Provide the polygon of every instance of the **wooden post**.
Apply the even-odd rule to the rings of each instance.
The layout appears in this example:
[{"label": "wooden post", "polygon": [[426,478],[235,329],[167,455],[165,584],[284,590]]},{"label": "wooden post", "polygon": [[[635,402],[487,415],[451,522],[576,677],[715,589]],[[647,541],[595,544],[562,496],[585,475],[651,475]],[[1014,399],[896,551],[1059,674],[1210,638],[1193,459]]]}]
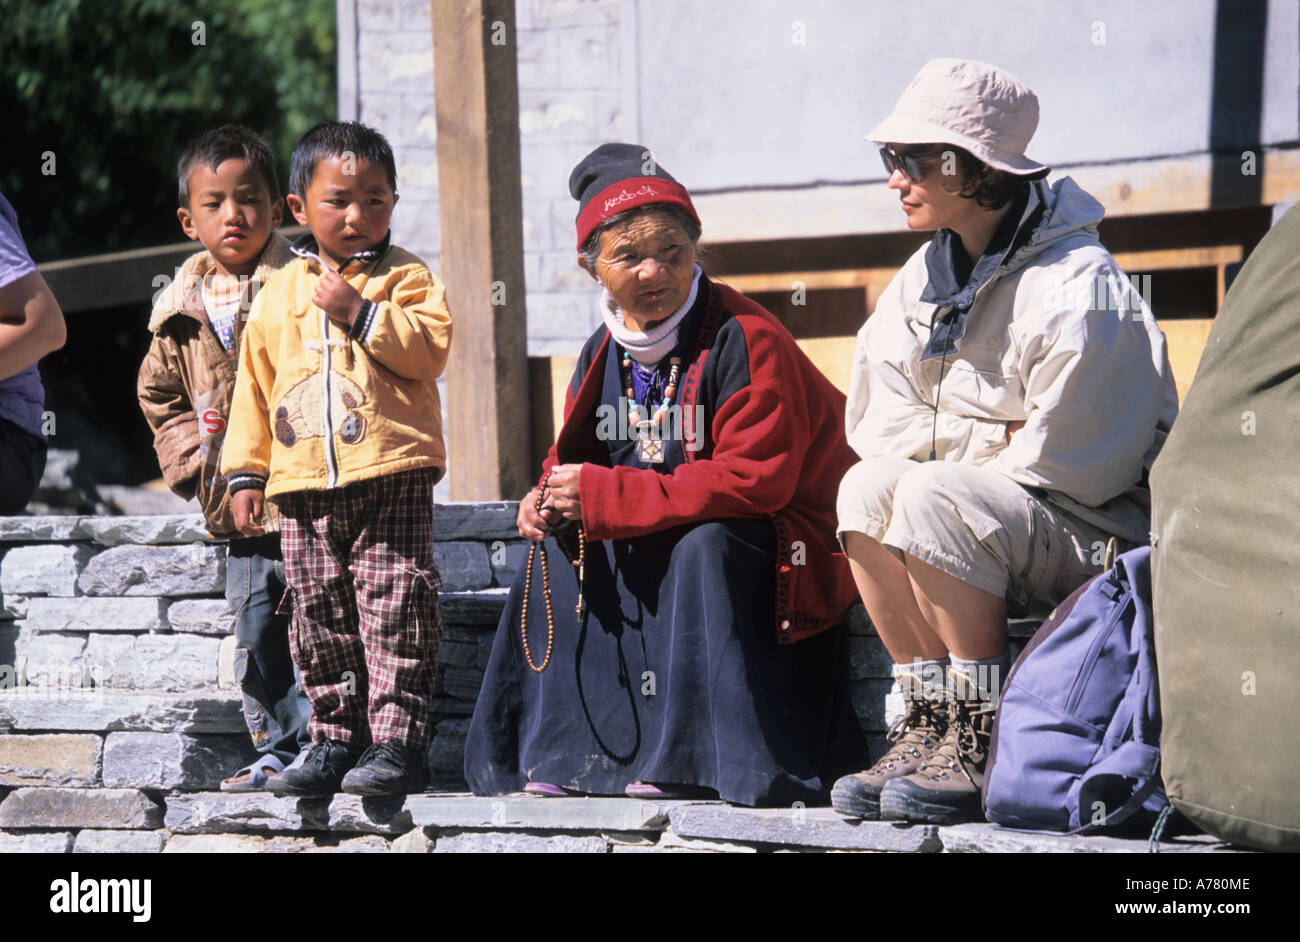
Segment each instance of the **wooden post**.
[{"label": "wooden post", "polygon": [[540,470],[530,467],[530,410],[523,263],[515,13],[513,0],[432,0],[432,19],[441,231],[441,267],[454,324],[447,378],[448,471],[453,500],[520,499],[534,482]]}]

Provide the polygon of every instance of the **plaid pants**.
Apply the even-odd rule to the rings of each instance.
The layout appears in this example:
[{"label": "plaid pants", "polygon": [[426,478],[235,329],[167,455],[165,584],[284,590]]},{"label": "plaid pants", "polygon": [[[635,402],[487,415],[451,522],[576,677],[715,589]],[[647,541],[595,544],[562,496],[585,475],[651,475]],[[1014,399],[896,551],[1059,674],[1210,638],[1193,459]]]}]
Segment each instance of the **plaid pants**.
[{"label": "plaid pants", "polygon": [[359,748],[391,739],[422,752],[430,738],[429,709],[441,623],[436,598],[441,579],[433,562],[433,483],[430,469],[385,475],[332,491],[300,492],[278,497],[287,586],[283,606],[291,602],[290,643],[312,711],[307,731],[314,742],[325,736]]}]

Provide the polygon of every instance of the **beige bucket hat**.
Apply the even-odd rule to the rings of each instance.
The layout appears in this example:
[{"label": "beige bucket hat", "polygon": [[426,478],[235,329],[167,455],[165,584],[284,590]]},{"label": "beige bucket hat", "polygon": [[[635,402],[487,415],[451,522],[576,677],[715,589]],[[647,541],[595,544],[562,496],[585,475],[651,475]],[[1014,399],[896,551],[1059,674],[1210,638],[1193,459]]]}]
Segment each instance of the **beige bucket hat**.
[{"label": "beige bucket hat", "polygon": [[1010,74],[991,65],[973,60],[938,58],[926,63],[898,100],[891,114],[867,135],[868,141],[903,144],[944,143],[957,145],[993,168],[1019,175],[1043,175],[1049,167],[1025,156],[1024,152],[1037,127],[1039,116],[1038,97]]}]

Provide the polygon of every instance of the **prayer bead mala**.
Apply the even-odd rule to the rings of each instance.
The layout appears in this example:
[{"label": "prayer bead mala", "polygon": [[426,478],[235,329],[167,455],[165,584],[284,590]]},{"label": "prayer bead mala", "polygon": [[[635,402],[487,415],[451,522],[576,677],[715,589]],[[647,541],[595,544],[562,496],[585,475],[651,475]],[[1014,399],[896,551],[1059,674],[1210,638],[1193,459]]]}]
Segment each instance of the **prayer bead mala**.
[{"label": "prayer bead mala", "polygon": [[[527,667],[539,674],[547,668],[552,655],[554,636],[554,620],[549,582],[549,567],[544,545],[540,555],[548,634],[546,651],[540,667],[534,662],[528,642],[527,630],[529,601],[531,593],[531,581],[534,559],[540,544],[535,542],[530,545],[521,614],[521,640]],[[578,570],[579,593],[575,611],[578,616],[580,626],[584,610],[583,592],[585,572],[585,533],[579,525],[578,534],[578,548],[579,558],[574,563]],[[541,515],[548,488],[549,474],[542,481],[536,504],[537,513]]]}]

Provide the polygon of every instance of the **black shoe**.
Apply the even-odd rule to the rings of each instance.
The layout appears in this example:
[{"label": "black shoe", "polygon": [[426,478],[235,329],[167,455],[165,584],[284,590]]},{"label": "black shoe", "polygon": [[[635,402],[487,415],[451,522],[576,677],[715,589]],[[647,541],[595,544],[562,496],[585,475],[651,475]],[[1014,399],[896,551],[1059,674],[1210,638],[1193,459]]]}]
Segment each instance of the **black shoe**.
[{"label": "black shoe", "polygon": [[345,793],[372,796],[386,796],[412,794],[424,791],[428,781],[427,763],[424,755],[396,741],[389,741],[373,745],[362,754],[355,767],[343,778],[342,788]]},{"label": "black shoe", "polygon": [[295,768],[289,768],[269,778],[267,782],[267,790],[278,796],[307,797],[328,797],[338,792],[342,779],[357,762],[357,754],[348,744],[335,740],[323,739],[313,744],[302,765]]}]

